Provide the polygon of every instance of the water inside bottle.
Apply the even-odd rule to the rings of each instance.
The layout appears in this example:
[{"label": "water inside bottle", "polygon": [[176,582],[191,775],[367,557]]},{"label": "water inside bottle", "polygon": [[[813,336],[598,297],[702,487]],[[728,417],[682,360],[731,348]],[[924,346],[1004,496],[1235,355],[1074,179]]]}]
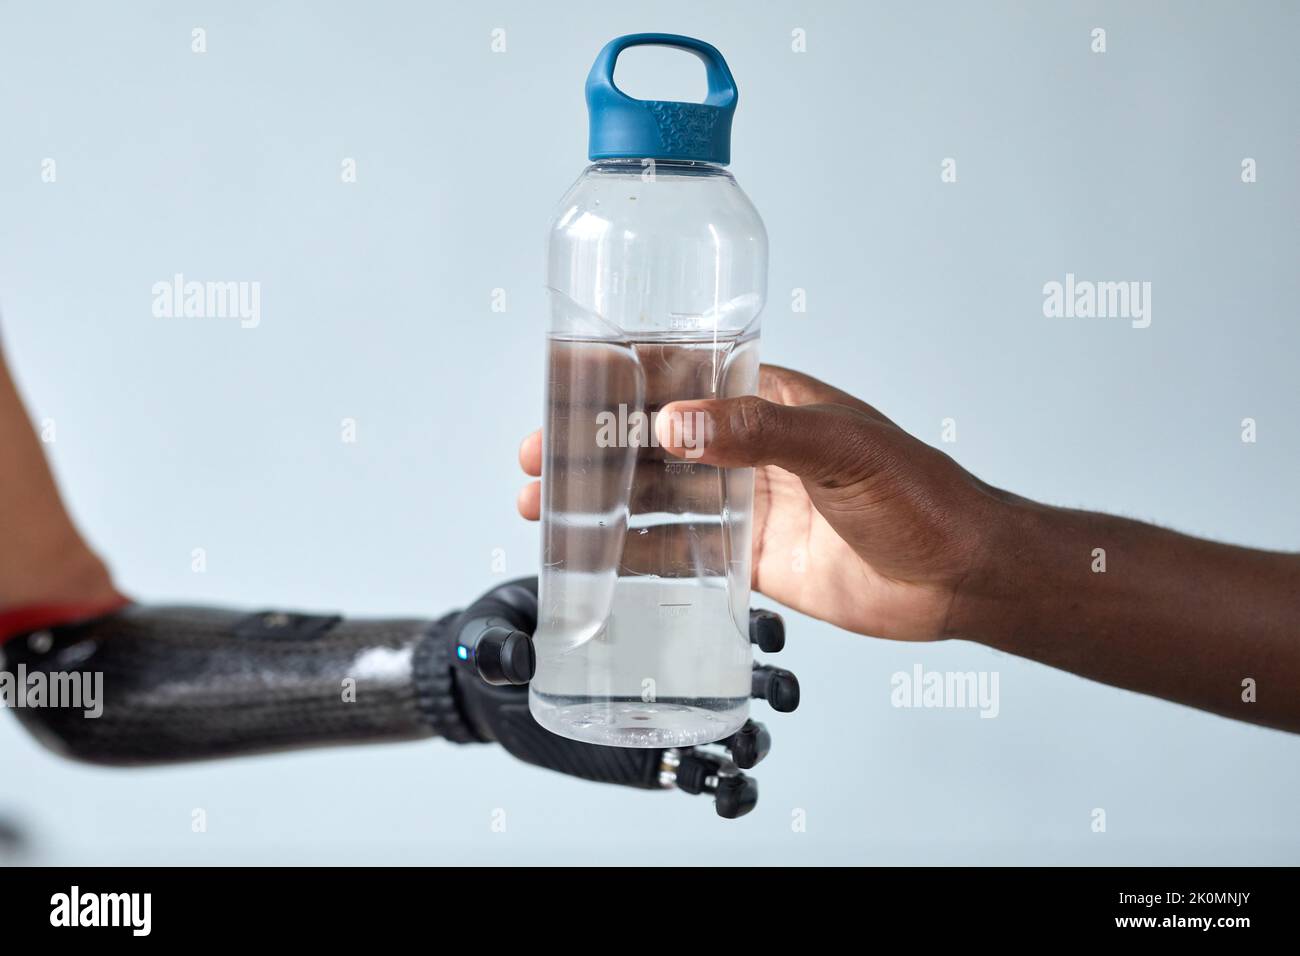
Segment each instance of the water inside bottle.
[{"label": "water inside bottle", "polygon": [[666,455],[655,439],[654,422],[663,404],[682,399],[731,397],[756,392],[758,373],[757,337],[746,332],[726,336],[707,331],[652,334],[617,340],[553,336],[548,341],[548,395],[544,445],[542,601],[535,643],[540,662],[530,698],[533,715],[547,728],[563,736],[607,745],[653,747],[684,746],[720,739],[741,727],[748,713],[752,658],[748,636],[749,568],[753,469],[722,469]]}]

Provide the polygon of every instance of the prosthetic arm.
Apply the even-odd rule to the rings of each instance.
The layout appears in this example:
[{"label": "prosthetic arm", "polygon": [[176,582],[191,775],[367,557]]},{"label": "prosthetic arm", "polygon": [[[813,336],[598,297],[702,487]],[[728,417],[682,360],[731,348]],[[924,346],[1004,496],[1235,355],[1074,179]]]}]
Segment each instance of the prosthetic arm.
[{"label": "prosthetic arm", "polygon": [[[39,682],[100,681],[99,716],[88,716],[84,706],[17,706],[14,713],[33,734],[59,754],[108,766],[154,764],[317,746],[441,737],[458,744],[496,742],[520,760],[584,779],[646,789],[672,789],[714,795],[717,812],[724,817],[742,816],[756,804],[757,783],[744,773],[766,755],[771,743],[765,727],[751,720],[733,736],[708,748],[632,749],[602,747],[557,737],[540,727],[529,714],[526,687],[535,667],[531,636],[536,623],[536,580],[526,578],[494,588],[465,610],[436,620],[347,620],[337,616],[268,611],[252,613],[200,608],[129,605],[114,613],[78,623],[22,630],[3,644],[4,668],[24,690]],[[792,673],[755,664],[752,693],[779,711],[791,711],[798,705],[799,685]],[[754,610],[750,622],[751,641],[769,653],[783,647],[785,633],[779,616]]]}]

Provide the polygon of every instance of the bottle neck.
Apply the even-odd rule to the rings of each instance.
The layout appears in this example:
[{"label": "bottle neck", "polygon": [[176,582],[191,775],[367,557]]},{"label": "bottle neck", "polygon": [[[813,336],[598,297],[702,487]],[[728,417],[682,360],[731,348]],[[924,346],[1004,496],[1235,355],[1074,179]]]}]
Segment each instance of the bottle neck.
[{"label": "bottle neck", "polygon": [[656,159],[648,158],[624,158],[602,159],[593,161],[586,171],[597,174],[634,175],[646,175],[652,173],[656,175],[683,177],[710,177],[733,178],[726,167],[720,164],[698,161]]}]

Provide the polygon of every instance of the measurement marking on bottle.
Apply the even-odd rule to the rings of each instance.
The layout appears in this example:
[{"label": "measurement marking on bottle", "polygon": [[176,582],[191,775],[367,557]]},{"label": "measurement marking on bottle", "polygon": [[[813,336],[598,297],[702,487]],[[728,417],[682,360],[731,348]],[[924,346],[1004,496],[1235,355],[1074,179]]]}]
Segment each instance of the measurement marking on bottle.
[{"label": "measurement marking on bottle", "polygon": [[658,617],[662,620],[674,620],[688,617],[694,605],[691,603],[659,603]]}]

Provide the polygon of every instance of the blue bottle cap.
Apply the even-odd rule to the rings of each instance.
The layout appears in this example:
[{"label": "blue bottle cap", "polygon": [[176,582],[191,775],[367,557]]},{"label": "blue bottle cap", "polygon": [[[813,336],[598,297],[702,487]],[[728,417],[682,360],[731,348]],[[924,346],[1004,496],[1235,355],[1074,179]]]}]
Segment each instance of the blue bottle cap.
[{"label": "blue bottle cap", "polygon": [[[598,54],[586,82],[586,96],[589,112],[589,159],[635,158],[705,162],[726,165],[730,160],[730,130],[739,92],[721,52],[707,42],[680,35],[649,33],[622,36],[609,42]],[[613,75],[617,58],[626,48],[643,45],[667,46],[689,52],[703,61],[707,70],[708,93],[703,103],[640,100],[627,96],[614,84]]]}]

